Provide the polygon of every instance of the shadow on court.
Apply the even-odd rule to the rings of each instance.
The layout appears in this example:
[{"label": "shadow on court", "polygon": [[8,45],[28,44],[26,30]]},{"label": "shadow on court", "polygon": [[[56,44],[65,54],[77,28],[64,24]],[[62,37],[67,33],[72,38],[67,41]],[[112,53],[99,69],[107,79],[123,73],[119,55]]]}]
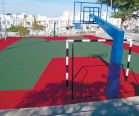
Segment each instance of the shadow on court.
[{"label": "shadow on court", "polygon": [[39,91],[35,90],[31,90],[33,91],[27,93],[21,101],[16,107],[17,108],[24,108],[28,107],[45,106],[60,105],[67,104],[78,103],[88,101],[96,101],[101,100],[99,101],[106,99],[104,95],[103,97],[103,92],[101,96],[97,96],[97,97],[94,95],[100,94],[100,90],[103,89],[105,89],[106,83],[102,82],[97,82],[90,84],[74,83],[76,86],[76,93],[74,90],[74,94],[78,95],[76,94],[84,93],[84,95],[86,95],[90,94],[91,97],[89,97],[87,96],[81,99],[80,99],[76,97],[72,100],[71,91],[71,83],[70,81],[69,84],[70,86],[68,87],[65,86],[65,81],[62,82],[58,84],[54,83],[53,83],[46,85],[45,88]]},{"label": "shadow on court", "polygon": [[[71,94],[71,81],[69,84],[70,86],[66,88],[65,86],[65,82],[64,81],[58,84],[49,84],[42,90],[38,91],[34,90],[26,94],[19,104],[15,107],[18,108],[36,107],[43,106],[48,106],[59,105],[70,104],[86,102],[99,101],[105,100],[106,98],[105,96],[101,95],[100,94],[100,93],[103,88],[104,91],[106,84],[106,83],[99,81],[101,82],[95,82],[91,84],[74,83],[79,88],[76,90],[76,94],[78,94],[82,93],[85,95],[91,94],[90,95],[92,96],[88,97],[81,97],[79,98],[75,97],[72,101]],[[124,101],[120,100],[118,101],[116,100],[112,102],[112,103],[107,101],[103,103],[94,106],[90,106],[93,105],[90,103],[90,105],[88,103],[88,107],[92,107],[92,111],[91,109],[86,109],[84,105],[82,104],[78,105],[78,107],[73,106],[74,109],[72,113],[85,113],[86,111],[83,111],[84,107],[87,111],[87,112],[90,112],[90,116],[94,114],[101,114],[105,115],[116,114],[121,114],[134,113],[134,114],[138,113],[137,109],[138,108],[132,105],[128,106],[128,105],[129,104]],[[50,114],[54,115],[59,114],[65,114],[67,115],[71,113],[67,113],[69,107],[68,106],[66,110],[64,107],[60,106],[60,107],[48,110]],[[125,108],[121,107],[124,105]],[[123,90],[124,92],[124,88],[122,88]],[[36,114],[37,112],[33,113]]]}]

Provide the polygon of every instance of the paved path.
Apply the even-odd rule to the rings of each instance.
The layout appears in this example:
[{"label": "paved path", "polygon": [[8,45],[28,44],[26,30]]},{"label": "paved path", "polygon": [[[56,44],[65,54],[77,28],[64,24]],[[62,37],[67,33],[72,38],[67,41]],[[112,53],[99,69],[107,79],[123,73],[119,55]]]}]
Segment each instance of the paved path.
[{"label": "paved path", "polygon": [[62,105],[56,106],[48,107],[24,108],[20,109],[6,110],[1,110],[0,112],[0,116],[46,116],[51,115],[68,116],[72,115],[73,116],[90,116],[94,115],[97,116],[101,115],[108,116],[118,116],[122,115],[131,116],[139,116],[139,97],[129,97],[131,98],[121,99],[110,100],[102,101],[92,102],[82,103],[66,105]]}]

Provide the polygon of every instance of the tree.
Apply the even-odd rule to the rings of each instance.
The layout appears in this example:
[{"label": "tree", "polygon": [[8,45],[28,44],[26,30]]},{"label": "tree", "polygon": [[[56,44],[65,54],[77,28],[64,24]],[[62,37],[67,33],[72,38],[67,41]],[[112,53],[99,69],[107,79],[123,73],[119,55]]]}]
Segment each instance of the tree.
[{"label": "tree", "polygon": [[45,26],[38,24],[34,15],[34,21],[32,26],[33,30],[44,30],[45,28]]},{"label": "tree", "polygon": [[122,22],[121,23],[121,28],[123,25],[124,21],[125,21],[132,18],[135,19],[138,17],[137,13],[136,13],[139,9],[139,1],[137,0],[118,0],[114,2],[115,6],[118,8],[118,12],[114,13],[113,16],[113,17],[117,18],[121,18]]},{"label": "tree", "polygon": [[11,27],[6,30],[9,32],[19,32],[20,36],[24,36],[29,34],[29,32],[27,28],[22,26],[16,26],[12,25]]},{"label": "tree", "polygon": [[99,0],[97,1],[105,4],[106,4],[110,6],[112,1],[112,8],[116,8],[115,9],[117,8],[119,10],[125,9],[129,11],[130,10],[133,12],[139,10],[139,0]]},{"label": "tree", "polygon": [[[139,9],[139,0],[113,0],[113,2],[112,6],[114,9],[118,9],[118,12],[114,12],[112,16],[113,17],[117,18],[121,18],[122,22],[121,23],[121,28],[122,26],[125,20],[126,21],[128,19],[134,18],[135,20],[138,16],[139,17],[137,13],[137,12]],[[106,3],[106,4],[110,5],[111,4],[111,0],[98,0],[98,2]]]}]

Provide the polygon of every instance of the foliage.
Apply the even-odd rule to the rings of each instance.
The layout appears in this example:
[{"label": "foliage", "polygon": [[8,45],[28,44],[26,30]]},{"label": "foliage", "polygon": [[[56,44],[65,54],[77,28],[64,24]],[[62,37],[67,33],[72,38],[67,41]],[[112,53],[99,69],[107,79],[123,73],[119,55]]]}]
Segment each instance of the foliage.
[{"label": "foliage", "polygon": [[28,35],[29,33],[28,29],[26,27],[20,26],[16,26],[12,25],[11,27],[6,30],[9,32],[19,32],[20,36]]},{"label": "foliage", "polygon": [[129,11],[130,10],[132,12],[139,10],[139,0],[98,0],[98,2],[100,2],[106,4],[110,6],[111,5],[111,1],[112,1],[112,8],[116,9],[117,7],[118,10],[122,10],[125,9]]},{"label": "foliage", "polygon": [[32,27],[33,30],[44,30],[45,28],[45,26],[38,24],[34,15],[34,21]]},{"label": "foliage", "polygon": [[121,20],[124,21],[131,18],[137,18],[138,16],[139,15],[135,12],[139,10],[139,0],[117,0],[114,4],[119,10],[120,11],[116,13],[112,16],[114,17],[118,17],[123,19]]},{"label": "foliage", "polygon": [[[125,20],[132,18],[136,18],[139,17],[137,13],[137,12],[139,9],[139,0],[112,0],[112,4],[113,2],[112,7],[112,8],[117,9],[118,9],[118,12],[113,13],[113,15],[112,16],[116,18],[121,18],[122,19],[122,23],[121,21],[122,24]],[[98,0],[98,2],[106,3],[106,4],[110,5],[111,4],[111,0]]]}]

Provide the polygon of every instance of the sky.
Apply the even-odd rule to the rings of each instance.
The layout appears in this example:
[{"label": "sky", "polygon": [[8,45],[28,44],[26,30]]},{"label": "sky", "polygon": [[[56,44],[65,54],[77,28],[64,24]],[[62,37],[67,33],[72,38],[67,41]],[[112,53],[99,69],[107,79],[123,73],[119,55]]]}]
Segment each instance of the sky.
[{"label": "sky", "polygon": [[[75,0],[3,0],[4,1],[5,9],[5,13],[21,13],[21,12],[37,15],[37,14],[44,15],[52,17],[57,17],[62,15],[63,13],[63,11],[68,10],[73,10],[73,4]],[[81,1],[94,2],[97,0],[76,0],[77,1]],[[0,13],[2,13],[2,0],[1,0],[0,1]]]}]

